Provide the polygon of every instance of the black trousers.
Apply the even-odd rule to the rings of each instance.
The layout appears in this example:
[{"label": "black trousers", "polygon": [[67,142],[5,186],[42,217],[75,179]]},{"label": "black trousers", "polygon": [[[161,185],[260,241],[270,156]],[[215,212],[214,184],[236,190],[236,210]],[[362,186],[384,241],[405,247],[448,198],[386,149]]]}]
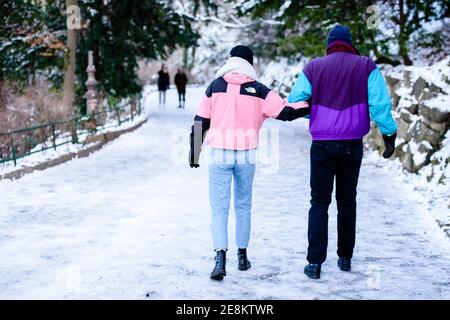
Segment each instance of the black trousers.
[{"label": "black trousers", "polygon": [[338,213],[337,219],[338,247],[337,253],[339,257],[352,257],[355,243],[356,209],[356,202],[357,186],[363,153],[363,145],[362,140],[341,140],[339,141],[313,141],[311,147],[311,175],[310,179],[311,191],[311,207],[309,212],[308,237],[309,242],[307,260],[311,263],[323,263],[326,259],[328,240],[328,209],[331,202],[334,180],[336,176],[336,197]]}]

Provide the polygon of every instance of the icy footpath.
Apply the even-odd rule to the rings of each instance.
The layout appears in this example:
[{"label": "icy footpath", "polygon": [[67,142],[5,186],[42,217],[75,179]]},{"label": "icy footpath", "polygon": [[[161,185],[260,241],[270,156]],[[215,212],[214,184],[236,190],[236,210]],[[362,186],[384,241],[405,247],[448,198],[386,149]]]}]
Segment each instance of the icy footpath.
[{"label": "icy footpath", "polygon": [[230,213],[230,250],[228,255],[227,276],[221,284],[208,279],[213,263],[209,226],[209,213],[206,164],[195,170],[187,166],[184,152],[187,145],[187,133],[204,88],[189,88],[187,110],[177,110],[176,91],[169,91],[167,108],[158,109],[157,94],[152,92],[145,101],[151,119],[141,129],[123,136],[87,158],[74,160],[42,172],[37,172],[14,182],[0,181],[0,299],[12,298],[163,299],[226,298],[233,299],[393,299],[450,299],[450,242],[438,228],[433,219],[406,189],[394,179],[399,172],[390,172],[371,159],[364,159],[358,193],[358,229],[353,271],[349,273],[340,272],[336,266],[336,211],[334,203],[330,210],[330,242],[327,262],[323,266],[322,279],[317,281],[308,280],[302,273],[307,245],[307,219],[309,204],[309,137],[306,121],[300,120],[290,123],[267,121],[265,129],[279,130],[279,168],[261,165],[255,180],[252,240],[248,254],[253,266],[248,272],[237,271],[236,251],[234,247],[234,213]]}]

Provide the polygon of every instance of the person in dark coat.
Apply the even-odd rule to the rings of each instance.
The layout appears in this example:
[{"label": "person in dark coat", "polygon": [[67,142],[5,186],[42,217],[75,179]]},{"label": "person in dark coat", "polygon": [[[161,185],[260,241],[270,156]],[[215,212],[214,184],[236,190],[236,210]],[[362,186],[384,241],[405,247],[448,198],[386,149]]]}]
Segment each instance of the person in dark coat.
[{"label": "person in dark coat", "polygon": [[164,64],[163,63],[160,70],[158,73],[158,80],[157,85],[158,83],[159,99],[159,106],[163,105],[164,107],[166,100],[166,90],[169,88],[170,84],[170,80],[168,71],[168,67]]},{"label": "person in dark coat", "polygon": [[187,76],[182,67],[179,67],[177,70],[174,81],[177,88],[178,93],[179,97],[179,107],[177,108],[184,108],[185,104],[186,85],[187,85],[188,80]]}]

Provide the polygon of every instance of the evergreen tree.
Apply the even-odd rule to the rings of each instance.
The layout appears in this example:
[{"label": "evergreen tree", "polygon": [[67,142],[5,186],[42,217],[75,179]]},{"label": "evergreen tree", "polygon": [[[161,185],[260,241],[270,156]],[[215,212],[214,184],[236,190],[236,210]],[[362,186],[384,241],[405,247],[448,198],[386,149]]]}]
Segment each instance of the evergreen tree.
[{"label": "evergreen tree", "polygon": [[[368,0],[349,0],[313,1],[303,0],[287,2],[280,0],[261,0],[254,6],[249,6],[244,3],[238,9],[240,14],[250,14],[257,24],[251,32],[261,30],[266,33],[276,29],[276,42],[262,43],[264,49],[275,54],[295,59],[300,56],[318,56],[324,54],[327,31],[337,23],[348,25],[352,31],[355,44],[361,53],[366,54],[374,48],[374,43],[366,40],[375,38],[375,30],[367,29],[366,24],[367,15],[364,9],[372,3]],[[254,37],[256,48],[260,37]],[[265,29],[260,27],[266,25]]]},{"label": "evergreen tree", "polygon": [[40,73],[45,75],[57,84],[61,74],[57,72],[63,67],[64,32],[60,32],[61,28],[58,24],[63,19],[58,19],[60,15],[58,9],[55,5],[55,2],[44,2],[28,0],[19,0],[15,1],[2,1],[0,5],[0,109],[4,108],[6,102],[5,100],[3,87],[4,81],[8,79],[21,82],[33,81],[35,75]]},{"label": "evergreen tree", "polygon": [[[434,46],[438,47],[442,45],[443,36],[439,31],[429,32],[423,28],[423,24],[435,20],[443,19],[444,17],[449,15],[449,7],[450,1],[446,0],[436,0],[432,1],[420,0],[391,0],[387,2],[389,10],[392,14],[390,17],[391,21],[395,24],[397,32],[395,33],[397,42],[399,49],[398,54],[405,65],[412,65],[412,61],[409,55],[410,50],[411,40],[417,40],[423,43],[423,46]],[[410,39],[415,32],[418,39]],[[430,43],[428,39],[434,40]]]},{"label": "evergreen tree", "polygon": [[[176,47],[195,47],[199,35],[191,28],[192,18],[177,13],[173,7],[171,1],[151,0],[79,0],[83,27],[78,33],[76,59],[76,66],[78,102],[82,102],[85,91],[84,84],[86,80],[87,52],[92,49],[97,70],[96,76],[99,83],[99,89],[118,98],[137,94],[142,90],[136,75],[137,61],[141,59],[155,59],[168,56]],[[16,1],[2,1],[0,9],[0,90],[4,79],[11,79],[25,82],[33,79],[37,74],[41,74],[52,80],[57,87],[61,87],[65,68],[64,62],[67,50],[66,4],[64,0],[52,1],[18,0]],[[215,6],[208,0],[195,0],[196,5]]]},{"label": "evergreen tree", "polygon": [[117,97],[124,97],[137,94],[141,91],[141,85],[138,83],[136,73],[138,59],[155,59],[168,56],[177,46],[194,46],[199,35],[191,29],[191,19],[176,13],[172,7],[160,1],[154,0],[113,0],[106,2],[102,0],[86,0],[80,2],[83,20],[89,25],[80,34],[77,56],[77,72],[82,84],[86,81],[87,51],[92,50],[94,54],[94,60],[96,67],[96,76],[101,88],[106,92]]},{"label": "evergreen tree", "polygon": [[[263,0],[251,3],[242,1],[238,7],[238,12],[242,15],[250,15],[254,21],[253,27],[249,31],[255,35],[253,46],[260,49],[261,53],[267,52],[279,56],[284,56],[295,59],[300,55],[311,57],[323,55],[327,32],[336,24],[345,24],[351,28],[354,44],[362,54],[375,56],[379,62],[398,64],[397,57],[402,58],[404,64],[412,64],[408,54],[412,35],[415,32],[424,38],[428,35],[422,27],[423,23],[436,19],[442,19],[448,12],[448,0],[436,0],[432,1],[418,0],[394,0],[373,2],[368,0],[332,0],[328,1],[306,0],[295,0],[287,2],[280,0]],[[371,29],[367,27],[367,20],[372,13],[367,13],[367,8],[375,3],[382,9],[381,15],[382,23],[393,31],[393,35],[384,34],[377,28]],[[399,49],[396,53],[390,51],[391,43],[396,43]],[[275,38],[266,36],[274,29],[276,33]],[[433,43],[440,42],[439,34],[432,35],[436,41]]]},{"label": "evergreen tree", "polygon": [[59,11],[54,2],[38,2],[30,0],[19,0],[17,1],[3,1],[0,13],[0,73],[4,79],[10,78],[16,80],[31,80],[34,75],[40,72],[47,72],[49,77],[52,77],[52,71],[56,68],[61,68],[63,64],[64,36],[62,21]]}]

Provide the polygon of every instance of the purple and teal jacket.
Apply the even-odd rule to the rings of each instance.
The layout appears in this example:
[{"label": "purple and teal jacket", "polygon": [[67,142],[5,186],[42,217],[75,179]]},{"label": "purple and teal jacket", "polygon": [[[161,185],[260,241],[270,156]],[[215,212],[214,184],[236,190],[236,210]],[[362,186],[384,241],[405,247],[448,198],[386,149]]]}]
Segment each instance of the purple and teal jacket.
[{"label": "purple and teal jacket", "polygon": [[370,117],[374,120],[383,134],[390,135],[396,132],[397,128],[391,113],[391,101],[385,81],[376,65],[370,58],[358,55],[355,49],[342,41],[335,41],[327,50],[327,55],[313,60],[306,65],[300,74],[288,98],[289,102],[304,101],[311,98],[310,132],[314,140],[349,140],[360,139],[370,131]]}]

